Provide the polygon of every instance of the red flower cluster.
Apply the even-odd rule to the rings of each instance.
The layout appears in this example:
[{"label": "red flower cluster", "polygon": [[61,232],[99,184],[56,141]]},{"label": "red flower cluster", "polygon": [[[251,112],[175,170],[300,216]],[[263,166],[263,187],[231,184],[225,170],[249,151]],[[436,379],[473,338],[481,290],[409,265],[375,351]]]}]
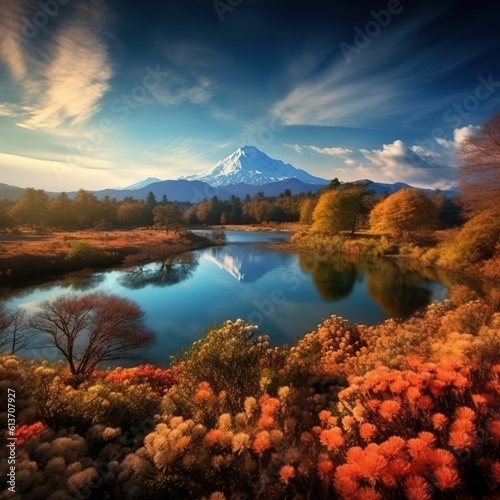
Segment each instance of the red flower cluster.
[{"label": "red flower cluster", "polygon": [[22,445],[31,438],[36,438],[42,435],[48,428],[41,422],[37,422],[28,426],[24,424],[16,426],[15,431],[15,436],[17,439],[17,445],[20,446]]},{"label": "red flower cluster", "polygon": [[149,384],[153,390],[161,394],[166,390],[170,388],[177,383],[178,378],[183,368],[179,366],[168,369],[164,369],[156,368],[149,364],[136,367],[130,368],[117,369],[110,371],[102,371],[94,373],[94,377],[102,379],[105,381],[120,384],[126,381],[137,383],[145,382]]}]

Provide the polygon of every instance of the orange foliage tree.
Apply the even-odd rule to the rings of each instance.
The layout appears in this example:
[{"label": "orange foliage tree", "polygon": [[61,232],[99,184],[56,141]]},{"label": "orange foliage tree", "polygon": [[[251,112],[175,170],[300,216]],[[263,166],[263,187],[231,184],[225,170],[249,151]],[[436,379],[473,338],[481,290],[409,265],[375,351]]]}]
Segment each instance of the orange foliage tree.
[{"label": "orange foliage tree", "polygon": [[379,232],[386,232],[399,234],[412,231],[434,229],[438,226],[438,209],[428,196],[422,194],[418,189],[403,189],[393,194],[374,207],[370,214],[370,225],[373,230]]}]

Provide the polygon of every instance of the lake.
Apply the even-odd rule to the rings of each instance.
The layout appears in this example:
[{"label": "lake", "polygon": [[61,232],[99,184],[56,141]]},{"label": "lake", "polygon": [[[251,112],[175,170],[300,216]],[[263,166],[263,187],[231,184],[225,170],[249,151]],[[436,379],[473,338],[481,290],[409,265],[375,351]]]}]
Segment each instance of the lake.
[{"label": "lake", "polygon": [[[155,345],[143,353],[142,359],[163,366],[168,364],[169,357],[199,338],[208,327],[240,318],[258,325],[262,331],[270,336],[272,345],[292,344],[299,337],[315,328],[323,318],[336,314],[356,323],[375,324],[389,318],[403,318],[436,300],[445,299],[451,286],[459,283],[472,285],[465,278],[441,271],[414,268],[384,259],[373,262],[358,261],[344,256],[321,258],[273,249],[264,244],[289,238],[287,233],[227,231],[228,245],[223,247],[212,247],[178,256],[168,270],[155,263],[132,269],[117,269],[85,275],[80,273],[60,281],[16,291],[8,302],[8,306],[25,308],[30,312],[35,311],[41,302],[67,293],[80,294],[96,291],[112,292],[137,302],[145,312],[147,324],[156,335]],[[55,352],[45,349],[24,354],[55,360]]]}]

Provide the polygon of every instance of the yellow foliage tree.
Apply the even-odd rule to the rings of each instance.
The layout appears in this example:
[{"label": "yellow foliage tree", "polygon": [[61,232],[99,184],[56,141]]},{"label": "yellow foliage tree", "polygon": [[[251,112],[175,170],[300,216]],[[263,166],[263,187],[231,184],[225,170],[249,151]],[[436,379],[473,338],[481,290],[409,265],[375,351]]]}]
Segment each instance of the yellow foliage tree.
[{"label": "yellow foliage tree", "polygon": [[302,202],[300,206],[300,222],[304,224],[312,224],[313,220],[313,215],[315,207],[315,198],[306,197]]},{"label": "yellow foliage tree", "polygon": [[313,217],[313,230],[319,232],[335,233],[344,230],[354,230],[358,214],[366,213],[366,207],[364,203],[364,198],[367,194],[366,190],[361,186],[353,186],[343,189],[329,190],[322,194],[314,210]]},{"label": "yellow foliage tree", "polygon": [[438,225],[438,210],[436,206],[429,197],[421,193],[419,190],[408,188],[396,192],[374,207],[370,214],[370,226],[374,231],[383,233],[384,232],[400,234],[405,232],[435,229]]}]

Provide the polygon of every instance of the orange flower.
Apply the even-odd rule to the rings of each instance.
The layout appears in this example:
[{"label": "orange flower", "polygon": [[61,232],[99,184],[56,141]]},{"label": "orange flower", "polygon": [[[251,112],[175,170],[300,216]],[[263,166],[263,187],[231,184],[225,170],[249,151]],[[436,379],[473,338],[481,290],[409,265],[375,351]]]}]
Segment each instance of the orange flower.
[{"label": "orange flower", "polygon": [[419,458],[426,454],[429,450],[429,446],[427,442],[419,438],[415,438],[413,439],[409,439],[407,444],[410,455],[414,458]]},{"label": "orange flower", "polygon": [[437,449],[432,452],[432,463],[437,466],[443,466],[450,467],[456,465],[456,458],[452,453],[447,450],[443,449]]},{"label": "orange flower", "polygon": [[318,471],[320,476],[323,477],[327,476],[329,474],[333,471],[335,467],[333,463],[330,459],[323,457],[318,462]]},{"label": "orange flower", "polygon": [[448,421],[447,417],[441,413],[435,413],[432,417],[432,421],[433,425],[436,430],[443,430],[446,425],[447,425]]},{"label": "orange flower", "polygon": [[368,487],[363,487],[358,490],[354,498],[357,500],[380,500],[382,499],[382,495],[380,493],[373,489]]},{"label": "orange flower", "polygon": [[456,409],[455,414],[458,420],[459,419],[463,419],[473,421],[476,419],[476,414],[471,408],[467,407],[463,406],[465,407],[460,407]]},{"label": "orange flower", "polygon": [[373,437],[377,434],[378,430],[376,426],[372,424],[368,423],[365,423],[361,425],[360,430],[360,436],[366,441],[371,441]]},{"label": "orange flower", "polygon": [[390,388],[391,392],[398,394],[402,392],[409,387],[409,382],[401,378],[396,380],[390,385]]},{"label": "orange flower", "polygon": [[444,390],[446,386],[447,385],[443,382],[439,380],[434,380],[430,382],[429,386],[431,393],[435,396],[440,396],[444,394]]},{"label": "orange flower", "polygon": [[407,398],[412,401],[416,401],[421,395],[420,389],[417,387],[412,386],[408,388],[406,392]]},{"label": "orange flower", "polygon": [[427,396],[422,396],[417,402],[417,407],[422,410],[428,410],[432,408],[433,406],[433,402],[431,397]]},{"label": "orange flower", "polygon": [[319,413],[319,419],[324,422],[327,422],[328,420],[332,415],[332,413],[331,412],[327,410],[324,410]]},{"label": "orange flower", "polygon": [[336,450],[341,447],[342,447],[345,441],[342,435],[342,430],[338,427],[334,427],[330,429],[323,430],[320,435],[320,442],[330,450]]},{"label": "orange flower", "polygon": [[384,470],[387,466],[387,460],[381,455],[377,453],[372,452],[364,453],[364,457],[359,465],[361,475],[371,481],[375,480],[381,477]]},{"label": "orange flower", "polygon": [[208,401],[211,397],[212,396],[212,392],[208,390],[202,389],[201,389],[196,393],[195,397],[195,401],[200,402],[204,402]]},{"label": "orange flower", "polygon": [[420,476],[414,476],[406,479],[405,483],[405,487],[406,495],[408,500],[431,500],[431,490],[430,486],[424,478]]},{"label": "orange flower", "polygon": [[262,431],[257,434],[257,435],[253,444],[253,447],[254,451],[261,455],[268,449],[271,447],[271,443],[269,435],[270,434],[266,431]]},{"label": "orange flower", "polygon": [[419,438],[425,442],[431,447],[436,443],[436,439],[435,435],[429,432],[420,432],[418,436]]},{"label": "orange flower", "polygon": [[437,468],[434,474],[436,483],[439,489],[443,490],[448,489],[452,489],[456,487],[460,484],[460,480],[459,475],[455,468],[442,466]]},{"label": "orange flower", "polygon": [[406,476],[410,469],[410,465],[407,460],[400,458],[396,458],[389,462],[388,467],[388,472],[396,478],[400,478]]},{"label": "orange flower", "polygon": [[182,450],[188,447],[191,441],[191,438],[188,436],[182,436],[177,442],[177,447]]},{"label": "orange flower", "polygon": [[270,415],[266,414],[264,414],[259,418],[258,422],[258,426],[264,428],[272,428],[275,424],[274,418]]},{"label": "orange flower", "polygon": [[473,448],[477,443],[475,436],[469,433],[462,430],[455,430],[450,432],[449,441],[449,445],[455,449],[460,450],[465,450]]},{"label": "orange flower", "polygon": [[291,478],[295,477],[295,470],[293,466],[289,465],[284,465],[280,470],[280,479],[286,484],[288,484]]},{"label": "orange flower", "polygon": [[405,440],[398,436],[391,436],[387,441],[383,442],[380,446],[380,451],[385,455],[390,457],[394,457],[403,451],[406,446]]},{"label": "orange flower", "polygon": [[280,401],[278,399],[274,398],[267,398],[262,404],[261,402],[262,408],[262,412],[263,414],[274,415],[279,409],[281,405]]},{"label": "orange flower", "polygon": [[399,402],[394,400],[387,400],[382,402],[379,409],[379,413],[382,417],[386,419],[391,420],[400,412],[401,406]]},{"label": "orange flower", "polygon": [[375,411],[379,408],[381,403],[379,400],[375,399],[370,399],[367,404],[370,409],[374,411]]},{"label": "orange flower", "polygon": [[335,487],[340,494],[347,497],[353,496],[358,488],[358,483],[355,478],[354,469],[358,469],[351,464],[345,464],[337,468],[335,472]]},{"label": "orange flower", "polygon": [[221,430],[217,429],[212,429],[206,434],[205,439],[209,445],[215,445],[221,442],[222,438],[223,438],[224,434]]}]

